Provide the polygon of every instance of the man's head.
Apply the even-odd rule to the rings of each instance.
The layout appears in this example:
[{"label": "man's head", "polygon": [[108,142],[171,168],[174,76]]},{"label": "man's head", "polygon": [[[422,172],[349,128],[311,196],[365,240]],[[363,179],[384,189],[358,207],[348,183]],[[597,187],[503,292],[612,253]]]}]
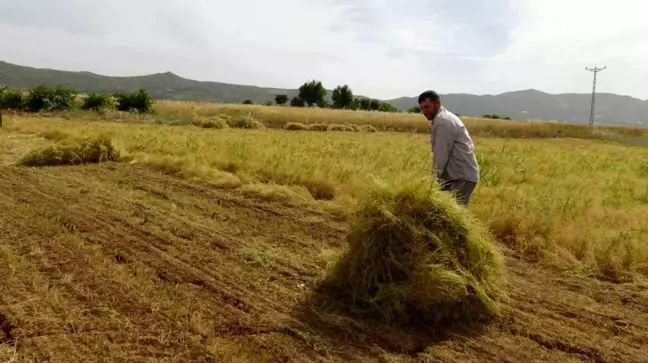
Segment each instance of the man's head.
[{"label": "man's head", "polygon": [[435,116],[441,106],[440,96],[434,91],[429,90],[424,92],[419,96],[418,101],[421,111],[428,120],[432,120]]}]

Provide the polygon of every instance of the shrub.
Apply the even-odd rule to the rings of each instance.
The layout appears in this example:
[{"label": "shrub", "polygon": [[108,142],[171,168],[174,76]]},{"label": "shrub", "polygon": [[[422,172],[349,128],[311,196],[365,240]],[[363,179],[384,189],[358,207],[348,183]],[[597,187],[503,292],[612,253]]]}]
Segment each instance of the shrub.
[{"label": "shrub", "polygon": [[297,131],[306,130],[309,128],[307,126],[301,123],[288,123],[282,127],[286,130],[293,130]]},{"label": "shrub", "polygon": [[398,190],[383,186],[374,189],[360,205],[350,221],[350,232],[347,237],[349,245],[345,253],[331,272],[325,286],[347,306],[358,312],[394,325],[409,325],[447,323],[457,320],[468,323],[496,316],[501,312],[501,299],[505,296],[501,287],[505,279],[502,257],[487,232],[446,194],[438,190],[435,184],[423,181],[409,184]]},{"label": "shrub", "polygon": [[139,89],[137,92],[131,93],[120,92],[114,95],[117,101],[117,109],[120,111],[129,112],[134,110],[141,113],[150,113],[152,110],[154,101],[152,96],[144,89]]},{"label": "shrub", "polygon": [[0,90],[0,109],[15,110],[19,110],[23,108],[24,100],[23,93],[19,90],[8,90]]},{"label": "shrub", "polygon": [[228,125],[233,128],[248,129],[265,129],[265,125],[248,114],[244,116],[237,116],[230,119],[227,122]]},{"label": "shrub", "polygon": [[28,111],[34,112],[45,111],[67,111],[73,108],[76,94],[74,90],[62,86],[58,86],[54,88],[42,85],[30,90],[28,95],[24,103],[24,108]]},{"label": "shrub", "polygon": [[110,139],[102,136],[79,139],[64,139],[54,145],[40,148],[33,150],[19,160],[18,165],[35,167],[50,166],[75,165],[89,163],[96,163],[110,161],[115,161],[119,159],[119,153],[113,145]]},{"label": "shrub", "polygon": [[241,103],[247,105],[252,105],[253,103],[253,101],[248,99],[245,100]]},{"label": "shrub", "polygon": [[98,94],[94,92],[92,92],[84,98],[83,103],[80,109],[87,110],[95,110],[97,111],[101,109],[106,108],[109,104],[109,96],[107,95]]}]

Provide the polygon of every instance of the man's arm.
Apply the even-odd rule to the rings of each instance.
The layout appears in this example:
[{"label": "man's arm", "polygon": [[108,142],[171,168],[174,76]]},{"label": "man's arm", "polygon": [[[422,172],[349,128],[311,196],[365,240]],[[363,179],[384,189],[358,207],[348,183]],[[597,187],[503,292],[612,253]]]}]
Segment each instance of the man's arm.
[{"label": "man's arm", "polygon": [[441,180],[443,179],[443,175],[448,162],[455,138],[454,131],[452,124],[445,122],[437,124],[432,135],[433,166],[436,177]]}]

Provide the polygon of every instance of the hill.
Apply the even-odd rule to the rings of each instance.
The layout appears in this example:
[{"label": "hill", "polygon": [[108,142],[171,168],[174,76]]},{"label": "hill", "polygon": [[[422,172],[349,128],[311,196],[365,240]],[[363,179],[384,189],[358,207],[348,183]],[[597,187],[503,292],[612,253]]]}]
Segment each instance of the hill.
[{"label": "hill", "polygon": [[[274,99],[275,94],[286,93],[291,97],[297,94],[297,89],[266,88],[215,82],[206,82],[187,79],[170,72],[131,77],[116,77],[104,76],[88,72],[75,72],[34,68],[16,65],[0,61],[0,84],[16,88],[29,88],[42,84],[55,85],[60,84],[75,88],[81,92],[97,91],[101,92],[132,91],[139,88],[145,88],[155,97],[159,99],[194,101],[241,102],[246,99],[259,103]],[[442,95],[444,104],[453,111],[463,115],[480,116],[486,114],[496,114],[510,117],[517,120],[557,120],[577,124],[587,124],[589,116],[591,94],[549,94],[535,90],[524,90],[494,95],[450,94]],[[648,123],[648,102],[631,97],[605,93],[598,93],[596,123],[629,126],[643,126]],[[405,110],[416,104],[416,97],[402,97],[386,101],[401,110]],[[326,94],[330,102],[331,90]]]},{"label": "hill", "polygon": [[263,102],[274,99],[275,94],[286,93],[291,96],[297,94],[297,90],[290,90],[239,85],[215,82],[204,82],[186,79],[169,72],[130,77],[117,77],[103,76],[88,72],[74,72],[49,69],[41,69],[16,65],[0,61],[0,84],[15,88],[28,89],[42,84],[53,85],[64,85],[75,89],[81,92],[102,92],[133,91],[140,88],[146,89],[157,99],[203,101],[238,102],[249,99],[255,102]]},{"label": "hill", "polygon": [[[531,89],[494,95],[449,94],[441,96],[443,103],[451,110],[459,114],[479,116],[486,114],[496,114],[510,117],[516,120],[560,120],[568,123],[581,124],[588,124],[591,102],[591,94],[558,94],[554,95]],[[632,97],[606,93],[597,93],[596,110],[596,123],[629,126],[637,126],[648,125],[648,102]],[[417,104],[417,97],[404,97],[387,101],[400,109],[406,109]]]}]

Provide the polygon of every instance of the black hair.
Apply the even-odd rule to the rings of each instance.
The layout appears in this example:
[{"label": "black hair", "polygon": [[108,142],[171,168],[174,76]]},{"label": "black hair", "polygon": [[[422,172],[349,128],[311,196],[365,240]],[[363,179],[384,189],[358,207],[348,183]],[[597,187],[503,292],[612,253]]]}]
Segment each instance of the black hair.
[{"label": "black hair", "polygon": [[441,99],[437,92],[430,90],[427,91],[423,92],[418,98],[418,102],[419,104],[428,99],[431,101],[435,102]]}]

